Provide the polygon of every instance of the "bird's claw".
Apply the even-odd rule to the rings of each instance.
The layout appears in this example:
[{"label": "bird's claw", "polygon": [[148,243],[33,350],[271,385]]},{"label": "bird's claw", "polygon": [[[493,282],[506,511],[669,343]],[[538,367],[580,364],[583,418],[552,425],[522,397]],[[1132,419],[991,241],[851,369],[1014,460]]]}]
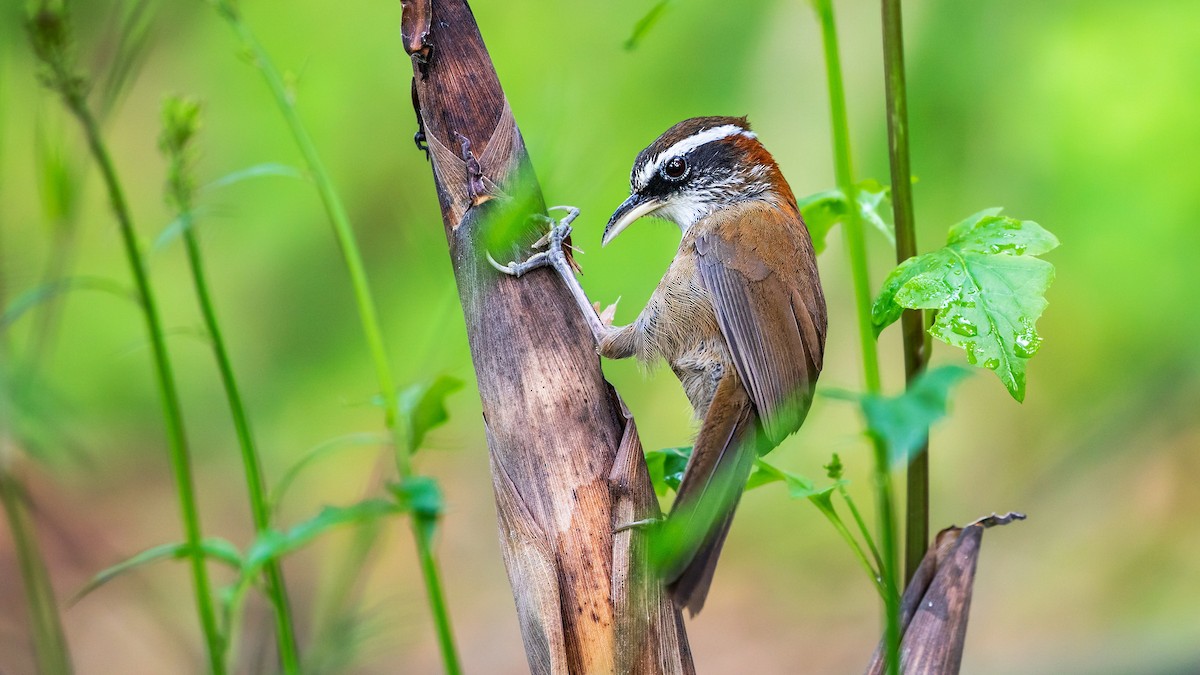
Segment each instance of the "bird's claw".
[{"label": "bird's claw", "polygon": [[660,516],[655,518],[649,518],[631,522],[615,527],[613,531],[616,534],[627,530],[638,529],[649,526],[657,525],[665,521],[665,517]]},{"label": "bird's claw", "polygon": [[543,217],[552,224],[548,231],[533,244],[533,248],[548,248],[531,256],[522,262],[513,261],[506,264],[498,263],[488,251],[486,256],[490,264],[499,271],[512,276],[519,277],[535,269],[548,266],[569,268],[569,263],[563,250],[566,240],[572,232],[571,222],[580,214],[579,208],[567,206],[555,206],[547,210],[552,211],[561,210],[569,212],[562,219],[557,221],[548,217]]}]

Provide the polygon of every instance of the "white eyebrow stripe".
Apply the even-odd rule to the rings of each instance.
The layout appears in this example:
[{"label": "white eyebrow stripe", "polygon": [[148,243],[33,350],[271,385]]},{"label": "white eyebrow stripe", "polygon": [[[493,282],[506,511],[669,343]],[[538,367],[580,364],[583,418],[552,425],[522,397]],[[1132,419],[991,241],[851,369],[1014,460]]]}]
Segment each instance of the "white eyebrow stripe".
[{"label": "white eyebrow stripe", "polygon": [[684,138],[657,155],[640,170],[637,177],[637,185],[644,187],[666,158],[681,156],[694,149],[710,142],[736,135],[742,135],[751,139],[756,138],[756,134],[737,125],[729,124],[704,130]]}]

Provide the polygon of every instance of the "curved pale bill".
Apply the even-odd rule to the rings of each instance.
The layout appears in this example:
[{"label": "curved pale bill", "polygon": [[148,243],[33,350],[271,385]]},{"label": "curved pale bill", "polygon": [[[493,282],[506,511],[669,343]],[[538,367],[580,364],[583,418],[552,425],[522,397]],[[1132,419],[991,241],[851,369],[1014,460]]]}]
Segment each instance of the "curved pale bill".
[{"label": "curved pale bill", "polygon": [[619,234],[631,224],[642,217],[652,213],[663,206],[662,202],[653,198],[647,198],[634,194],[620,205],[610,220],[604,231],[602,239],[602,247],[606,246]]}]

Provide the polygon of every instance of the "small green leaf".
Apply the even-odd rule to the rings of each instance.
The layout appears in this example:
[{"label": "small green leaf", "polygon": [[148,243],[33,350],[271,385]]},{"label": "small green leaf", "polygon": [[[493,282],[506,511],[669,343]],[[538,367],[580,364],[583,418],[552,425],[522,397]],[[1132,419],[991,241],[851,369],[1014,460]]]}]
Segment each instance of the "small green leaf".
[{"label": "small green leaf", "polygon": [[283,177],[306,180],[308,176],[302,170],[287,164],[269,162],[255,165],[231,172],[205,185],[201,190],[208,191],[224,187],[250,179],[262,177]]},{"label": "small green leaf", "polygon": [[436,519],[443,513],[444,505],[442,494],[439,485],[432,477],[424,476],[412,476],[400,483],[394,483],[388,486],[403,509],[411,512],[416,516],[428,519]]},{"label": "small green leaf", "polygon": [[927,438],[930,426],[946,415],[950,388],[970,374],[970,370],[960,366],[942,366],[922,373],[903,394],[895,397],[872,395],[863,396],[860,403],[870,433],[884,442],[888,450],[889,462],[894,466],[908,463],[913,453],[920,448]]},{"label": "small green leaf", "polygon": [[105,70],[107,74],[100,92],[99,114],[102,121],[110,115],[123,95],[127,92],[146,59],[153,38],[154,14],[157,9],[156,4],[148,0],[138,0],[121,4],[117,10],[123,13],[104,34],[117,36],[118,42],[114,58]]},{"label": "small green leaf", "polygon": [[660,449],[645,452],[648,471],[656,493],[661,496],[678,489],[688,462],[690,458],[693,448],[689,446]]},{"label": "small green leaf", "polygon": [[[91,592],[115,578],[135,569],[157,561],[172,559],[183,559],[188,557],[190,548],[184,541],[156,546],[135,555],[96,574],[72,597],[71,604],[75,603]],[[236,569],[243,565],[241,554],[233,544],[225,540],[217,538],[209,538],[202,541],[201,548],[206,557]]]},{"label": "small green leaf", "polygon": [[[844,221],[848,214],[847,199],[842,191],[836,188],[807,196],[798,200],[797,204],[813,241],[815,253],[819,254],[825,249],[827,235],[834,226]],[[891,220],[890,195],[890,188],[874,180],[869,179],[857,184],[857,200],[861,216],[864,222],[880,232],[894,245],[895,241],[894,226]]]},{"label": "small green leaf", "polygon": [[275,512],[282,501],[287,491],[301,472],[313,463],[336,451],[353,447],[359,447],[375,445],[385,445],[389,442],[388,438],[379,434],[369,433],[356,433],[337,437],[323,442],[311,448],[294,464],[285,473],[271,492],[268,501],[270,510]]},{"label": "small green leaf", "polygon": [[[662,496],[669,491],[677,491],[681,482],[693,449],[689,446],[662,449],[646,452],[646,459],[649,475],[657,495]],[[812,482],[803,476],[780,469],[760,458],[755,460],[755,464],[744,488],[748,490],[776,482],[784,482],[793,496],[806,496],[808,491],[812,490]]]},{"label": "small green leaf", "polygon": [[828,517],[833,519],[840,520],[836,513],[832,500],[832,496],[838,485],[836,483],[819,491],[812,491],[808,494],[804,496]]},{"label": "small green leaf", "polygon": [[81,172],[73,155],[65,150],[61,136],[56,136],[52,139],[44,118],[38,117],[35,127],[34,144],[37,187],[42,203],[44,218],[58,236],[70,235],[69,230],[77,225],[75,216],[78,212],[82,193]]},{"label": "small green leaf", "polygon": [[1037,223],[1001,216],[998,208],[981,211],[951,228],[946,247],[902,262],[887,278],[871,312],[876,334],[899,318],[905,308],[937,310],[936,320],[928,331],[937,339],[965,350],[970,364],[994,370],[1015,400],[1024,400],[1026,361],[1035,354],[1042,340],[1034,325],[1046,306],[1045,293],[1054,279],[1054,266],[1036,257],[1055,248],[1059,241]]},{"label": "small green leaf", "polygon": [[294,526],[286,532],[268,530],[259,535],[246,553],[242,577],[255,575],[268,560],[280,558],[306,545],[318,536],[337,526],[364,523],[403,512],[403,505],[385,499],[370,499],[345,507],[326,506],[315,516]]},{"label": "small green leaf", "polygon": [[747,483],[747,489],[780,481],[784,482],[791,498],[807,498],[813,493],[814,485],[812,481],[801,475],[781,469],[759,458],[756,462],[755,467]]},{"label": "small green leaf", "polygon": [[659,20],[667,8],[674,0],[659,0],[635,25],[631,35],[625,43],[626,50],[634,50]]},{"label": "small green leaf", "polygon": [[463,381],[447,376],[440,376],[436,380],[410,386],[399,393],[398,400],[399,415],[404,424],[408,453],[415,453],[421,446],[427,433],[447,421],[449,417],[444,401],[447,396],[463,387]]},{"label": "small green leaf", "polygon": [[46,283],[31,289],[16,297],[0,314],[0,331],[4,330],[26,313],[41,304],[59,295],[78,290],[100,291],[129,301],[140,307],[138,296],[117,282],[100,277],[86,276],[77,276]]}]

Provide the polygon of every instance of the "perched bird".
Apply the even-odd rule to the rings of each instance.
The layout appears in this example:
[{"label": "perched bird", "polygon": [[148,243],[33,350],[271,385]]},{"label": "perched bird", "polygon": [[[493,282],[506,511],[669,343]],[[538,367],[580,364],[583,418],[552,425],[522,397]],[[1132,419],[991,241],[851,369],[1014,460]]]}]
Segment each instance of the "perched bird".
[{"label": "perched bird", "polygon": [[607,358],[664,359],[679,379],[702,425],[666,524],[677,524],[685,534],[662,574],[677,604],[695,614],[702,607],[737,504],[756,457],[772,449],[800,427],[808,411],[822,364],[827,318],[812,242],[791,190],[775,162],[742,117],[698,117],[675,124],[638,155],[631,174],[631,194],[612,216],[603,233],[603,246],[644,215],[676,222],[683,234],[677,253],[650,300],[633,323],[618,327],[604,325],[578,283],[561,249],[577,209],[561,221],[547,238],[550,247],[525,262],[496,267],[516,275],[551,264],[568,284],[597,340],[598,353]]}]

